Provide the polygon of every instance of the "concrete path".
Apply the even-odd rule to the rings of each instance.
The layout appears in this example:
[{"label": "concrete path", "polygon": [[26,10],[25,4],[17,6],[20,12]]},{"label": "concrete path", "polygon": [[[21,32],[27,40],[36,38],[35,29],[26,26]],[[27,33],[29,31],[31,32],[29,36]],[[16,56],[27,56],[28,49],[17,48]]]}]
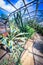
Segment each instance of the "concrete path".
[{"label": "concrete path", "polygon": [[[39,41],[43,43],[43,39],[42,41],[43,37],[39,35],[37,33],[33,35],[35,36],[32,37],[32,39],[29,39],[26,44],[24,48],[28,50],[25,50],[22,54],[22,58],[21,59],[22,65],[34,65],[34,61],[33,54],[32,54],[27,51],[31,51],[31,53],[33,49],[33,51],[34,53],[39,55],[42,56],[43,56],[43,54],[38,51],[38,50],[34,48],[32,49],[32,47],[34,43],[34,42],[38,42]],[[43,58],[37,57],[39,56],[34,55],[36,61],[37,60],[36,62],[35,60],[36,64],[37,65],[43,65]]]}]

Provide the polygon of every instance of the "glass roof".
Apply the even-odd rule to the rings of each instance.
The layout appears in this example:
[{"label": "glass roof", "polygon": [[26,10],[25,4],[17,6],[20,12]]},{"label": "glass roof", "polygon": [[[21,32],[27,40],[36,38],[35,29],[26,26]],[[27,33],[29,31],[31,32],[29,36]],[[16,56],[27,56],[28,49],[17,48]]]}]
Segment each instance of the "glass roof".
[{"label": "glass roof", "polygon": [[[23,20],[24,18],[33,19],[35,18],[39,20],[39,21],[43,21],[43,0],[1,0],[0,9],[0,18],[2,14],[6,14],[8,17],[12,15],[13,18],[13,13],[16,12],[21,11]],[[25,14],[24,12],[25,9]]]}]

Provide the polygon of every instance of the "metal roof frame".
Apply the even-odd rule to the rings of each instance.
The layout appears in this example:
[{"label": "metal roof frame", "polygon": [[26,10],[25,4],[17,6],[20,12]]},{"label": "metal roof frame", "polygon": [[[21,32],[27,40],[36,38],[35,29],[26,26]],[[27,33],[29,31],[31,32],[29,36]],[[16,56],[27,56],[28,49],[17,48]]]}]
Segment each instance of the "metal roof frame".
[{"label": "metal roof frame", "polygon": [[9,3],[10,4],[16,9],[17,9],[10,0],[7,0]]},{"label": "metal roof frame", "polygon": [[36,0],[36,7],[35,16],[33,17],[36,17],[38,10],[38,1],[40,0]]},{"label": "metal roof frame", "polygon": [[34,2],[36,1],[31,1],[33,2],[28,3],[25,5],[19,8],[9,14],[10,17],[10,14],[11,14],[24,8],[24,7],[29,5],[33,3],[36,4]]},{"label": "metal roof frame", "polygon": [[1,7],[0,8],[1,9],[9,13],[10,13],[10,12]]},{"label": "metal roof frame", "polygon": [[22,0],[24,4],[26,9],[27,9],[27,12],[31,20],[31,18],[29,12],[26,6],[25,0]]},{"label": "metal roof frame", "polygon": [[[24,4],[25,5],[17,9],[14,5],[10,0],[6,0],[10,3],[8,4],[11,4],[16,10],[10,13],[8,17],[9,19],[9,16],[13,13],[18,11],[22,9],[24,9],[24,6],[27,10],[27,14],[28,13],[30,20],[31,18],[30,14],[34,12],[35,12],[34,18],[36,18],[37,14],[37,12],[42,12],[43,14],[43,10],[38,10],[38,6],[39,4],[43,4],[43,2],[39,2],[39,0],[34,0],[26,4],[25,1],[26,0],[22,0]],[[30,12],[28,10],[28,6],[27,8],[28,4],[30,8],[32,5],[36,4],[36,9]],[[7,11],[4,9],[3,9],[3,10]],[[40,16],[42,16],[41,14]]]}]

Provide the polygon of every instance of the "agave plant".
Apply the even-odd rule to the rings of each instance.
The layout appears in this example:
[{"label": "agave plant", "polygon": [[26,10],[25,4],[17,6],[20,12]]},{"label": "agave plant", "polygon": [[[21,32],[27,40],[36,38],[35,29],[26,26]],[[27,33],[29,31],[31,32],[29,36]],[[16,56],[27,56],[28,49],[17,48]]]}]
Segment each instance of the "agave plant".
[{"label": "agave plant", "polygon": [[17,43],[18,45],[18,42],[22,42],[22,43],[26,41],[23,41],[27,39],[26,35],[28,35],[28,33],[22,33],[21,34],[20,29],[17,29],[19,28],[14,26],[14,22],[11,23],[9,23],[10,30],[7,37],[3,37],[1,41],[2,41],[2,43],[8,47],[12,52],[13,49],[15,44]]},{"label": "agave plant", "polygon": [[[26,33],[24,32],[22,33],[22,32],[20,32],[20,29],[14,25],[14,22],[11,23],[11,22],[9,22],[9,27],[10,29],[7,36],[3,36],[3,38],[1,39],[2,44],[4,44],[12,53],[10,54],[10,61],[9,62],[13,62],[14,61],[16,64],[17,65],[17,63],[20,61],[20,57],[22,52],[23,52],[24,49],[24,46],[27,39],[26,35],[29,35],[29,33]],[[11,54],[12,54],[12,55]],[[3,62],[4,63],[4,62]],[[19,64],[20,64],[20,63]]]}]

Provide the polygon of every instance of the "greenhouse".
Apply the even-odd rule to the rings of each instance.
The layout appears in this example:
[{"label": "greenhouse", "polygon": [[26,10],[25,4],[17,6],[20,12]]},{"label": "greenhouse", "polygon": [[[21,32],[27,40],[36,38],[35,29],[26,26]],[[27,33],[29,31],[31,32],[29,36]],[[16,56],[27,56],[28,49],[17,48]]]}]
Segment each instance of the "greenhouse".
[{"label": "greenhouse", "polygon": [[0,65],[43,65],[43,0],[0,0]]}]

